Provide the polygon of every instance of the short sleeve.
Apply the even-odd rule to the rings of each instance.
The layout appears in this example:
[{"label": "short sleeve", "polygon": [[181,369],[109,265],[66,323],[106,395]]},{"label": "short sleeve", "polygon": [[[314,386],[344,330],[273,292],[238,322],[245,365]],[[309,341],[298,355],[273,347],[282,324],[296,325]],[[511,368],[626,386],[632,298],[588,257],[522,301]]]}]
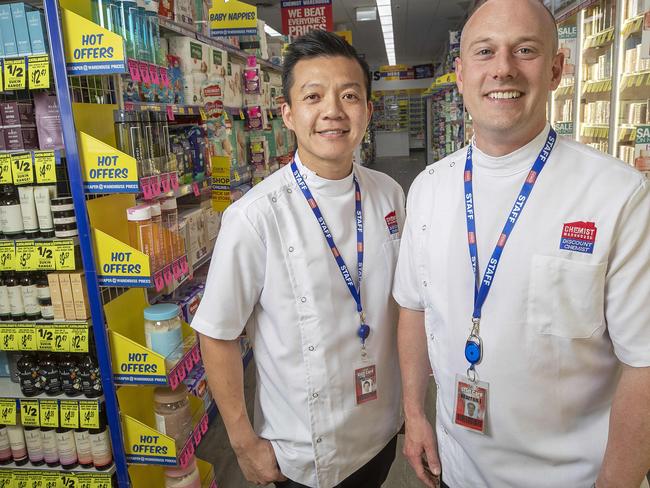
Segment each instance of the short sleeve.
[{"label": "short sleeve", "polygon": [[650,189],[645,178],[629,199],[621,213],[615,233],[615,240],[610,254],[605,293],[605,315],[609,334],[611,338],[616,356],[625,364],[636,367],[650,367],[650,307],[647,300],[650,295]]},{"label": "short sleeve", "polygon": [[416,230],[418,226],[418,209],[425,203],[420,201],[419,196],[422,192],[417,191],[418,180],[412,185],[407,202],[407,212],[405,225],[401,241],[393,288],[393,296],[395,300],[401,307],[419,311],[424,310],[424,301],[421,292],[418,276],[418,250],[420,245]]},{"label": "short sleeve", "polygon": [[224,213],[222,225],[215,247],[208,274],[204,295],[191,324],[192,328],[204,335],[220,340],[234,340],[241,334],[258,301],[264,284],[266,263],[266,248],[261,238],[244,212],[236,207],[231,207]]}]

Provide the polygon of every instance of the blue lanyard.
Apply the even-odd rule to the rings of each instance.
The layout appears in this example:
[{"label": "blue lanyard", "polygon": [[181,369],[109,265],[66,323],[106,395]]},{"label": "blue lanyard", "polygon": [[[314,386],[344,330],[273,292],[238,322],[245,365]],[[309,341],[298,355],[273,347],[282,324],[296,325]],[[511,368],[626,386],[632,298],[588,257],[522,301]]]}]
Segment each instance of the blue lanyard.
[{"label": "blue lanyard", "polygon": [[358,285],[357,289],[346,264],[333,239],[332,235],[316,201],[303,177],[302,177],[294,160],[291,164],[291,168],[294,177],[312,211],[319,225],[335,259],[339,269],[350,292],[357,305],[357,312],[360,314],[361,324],[357,332],[364,345],[370,332],[370,328],[365,322],[365,316],[362,305],[361,296],[361,286],[363,271],[364,248],[363,225],[363,220],[361,196],[361,191],[356,176],[353,177],[355,188],[355,212],[357,232]]},{"label": "blue lanyard", "polygon": [[491,288],[504,247],[522,212],[540,173],[544,167],[557,139],[556,131],[551,127],[545,143],[529,173],[506,221],[496,246],[488,263],[482,280],[480,279],[478,267],[478,254],[475,221],[476,212],[475,208],[472,182],[473,176],[472,145],[468,145],[464,175],[465,204],[469,251],[473,271],[475,276],[474,297],[474,308],[472,317],[473,327],[465,348],[465,355],[471,365],[469,369],[473,370],[475,365],[482,360],[482,345],[479,332],[479,327],[482,309]]}]

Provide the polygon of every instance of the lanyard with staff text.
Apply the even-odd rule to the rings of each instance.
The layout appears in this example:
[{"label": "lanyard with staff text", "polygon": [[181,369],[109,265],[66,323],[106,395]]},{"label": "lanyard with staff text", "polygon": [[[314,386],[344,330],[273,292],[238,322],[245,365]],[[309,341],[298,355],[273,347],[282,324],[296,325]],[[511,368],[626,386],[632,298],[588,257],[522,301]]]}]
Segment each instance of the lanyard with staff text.
[{"label": "lanyard with staff text", "polygon": [[555,130],[551,127],[545,143],[530,171],[510,212],[496,246],[488,263],[482,280],[479,283],[478,256],[473,189],[472,182],[473,176],[472,145],[468,145],[464,175],[465,204],[469,251],[473,271],[475,276],[474,297],[474,308],[472,318],[472,328],[465,346],[465,356],[470,364],[467,373],[468,378],[476,380],[475,366],[482,361],[482,341],[480,335],[480,322],[482,309],[491,287],[505,245],[524,208],[538,177],[551,153],[557,138]]},{"label": "lanyard with staff text", "polygon": [[364,247],[363,228],[363,220],[361,196],[361,191],[356,176],[353,177],[355,188],[355,212],[357,228],[357,248],[358,270],[358,290],[356,287],[347,266],[334,241],[332,235],[316,201],[313,196],[307,184],[300,173],[294,159],[291,164],[291,169],[298,185],[318,222],[349,290],[357,306],[357,311],[360,317],[360,326],[356,333],[361,338],[362,348],[365,348],[365,342],[370,333],[370,327],[366,324],[361,299],[361,284],[363,272]]}]

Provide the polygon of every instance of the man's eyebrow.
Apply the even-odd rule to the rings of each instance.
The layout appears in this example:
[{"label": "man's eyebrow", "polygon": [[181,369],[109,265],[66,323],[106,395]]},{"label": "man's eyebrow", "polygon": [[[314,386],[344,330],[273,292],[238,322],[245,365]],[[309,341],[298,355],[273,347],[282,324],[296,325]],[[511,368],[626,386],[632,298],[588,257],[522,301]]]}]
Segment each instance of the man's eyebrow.
[{"label": "man's eyebrow", "polygon": [[[519,44],[523,42],[528,42],[543,43],[542,39],[536,36],[523,36],[515,39],[514,44]],[[470,43],[468,47],[471,47],[477,44],[494,42],[494,38],[487,36],[489,37],[482,37],[475,40]]]}]

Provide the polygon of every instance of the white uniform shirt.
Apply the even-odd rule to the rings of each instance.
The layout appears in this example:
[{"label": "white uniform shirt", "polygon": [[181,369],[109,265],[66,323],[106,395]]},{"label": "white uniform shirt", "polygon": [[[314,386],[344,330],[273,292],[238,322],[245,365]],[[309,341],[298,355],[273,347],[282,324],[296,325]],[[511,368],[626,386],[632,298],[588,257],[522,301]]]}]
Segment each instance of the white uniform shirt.
[{"label": "white uniform shirt", "polygon": [[[401,427],[400,403],[401,387],[396,346],[397,305],[390,296],[404,217],[404,194],[400,187],[386,175],[355,165],[354,169],[362,194],[365,251],[362,284],[362,303],[371,332],[366,345],[377,366],[378,399],[357,406],[354,385],[354,369],[361,356],[361,343],[356,334],[360,323],[356,306],[316,219],[299,188],[288,165],[255,187],[226,211],[209,272],[205,295],[191,325],[200,333],[222,340],[235,339],[245,326],[254,346],[257,368],[255,429],[259,436],[271,440],[282,474],[307,486],[332,487],[360,468],[378,453]],[[338,248],[357,284],[357,243],[353,176],[337,181],[323,179],[304,167],[296,157],[298,165],[324,216]],[[391,212],[396,212],[397,227],[389,220]]]},{"label": "white uniform shirt", "polygon": [[[455,374],[465,374],[468,364],[464,356],[464,346],[470,331],[474,297],[474,279],[468,251],[463,178],[466,148],[423,170],[409,192],[407,219],[395,281],[394,296],[402,307],[424,311],[430,361],[438,388],[437,431],[444,481],[454,488],[505,487],[534,488],[589,487],[595,480],[605,451],[611,403],[620,373],[619,361],[632,366],[650,366],[650,239],[650,195],[647,181],[639,173],[623,163],[583,145],[560,137],[507,243],[482,313],[483,362],[476,367],[481,380],[489,383],[487,436],[468,431],[454,424]],[[529,145],[501,158],[490,157],[475,148],[473,153],[475,220],[481,278],[509,213],[525,179],[548,134],[548,126]],[[574,236],[587,226],[592,221],[597,229],[591,254]],[[566,223],[568,235],[565,245],[582,251],[561,249]]]}]

